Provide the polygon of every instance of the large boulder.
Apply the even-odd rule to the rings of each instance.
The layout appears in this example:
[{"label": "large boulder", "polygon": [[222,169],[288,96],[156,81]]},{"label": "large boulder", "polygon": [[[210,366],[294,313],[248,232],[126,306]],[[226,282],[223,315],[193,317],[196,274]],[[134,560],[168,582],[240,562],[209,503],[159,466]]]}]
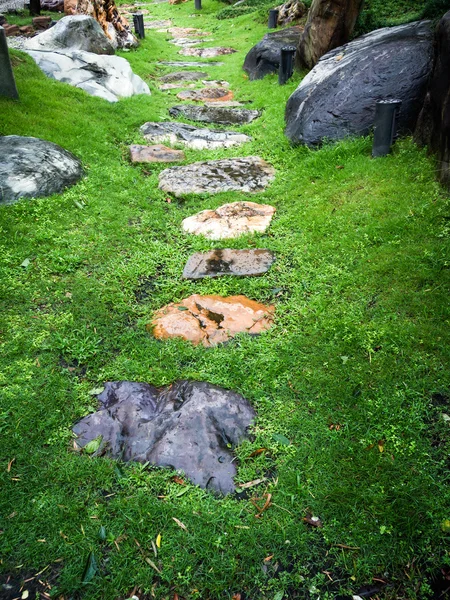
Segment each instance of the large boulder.
[{"label": "large boulder", "polygon": [[77,50],[103,55],[111,55],[115,52],[113,44],[106,36],[98,23],[94,18],[84,15],[75,15],[73,16],[67,16],[58,21],[55,26],[26,41],[24,45],[25,49],[42,51]]},{"label": "large boulder", "polygon": [[148,86],[140,77],[134,74],[127,60],[123,58],[115,56],[98,55],[89,52],[71,51],[49,52],[25,50],[47,76],[84,90],[91,95],[102,98],[110,102],[116,102],[121,98],[128,97],[139,94],[151,94]]},{"label": "large boulder", "polygon": [[422,21],[396,27],[380,29],[357,39],[326,54],[305,78],[289,99],[286,108],[286,135],[295,143],[302,143],[312,147],[319,145],[325,140],[337,140],[354,135],[367,135],[373,125],[376,101],[384,99],[401,99],[402,103],[398,124],[400,131],[413,131],[423,102],[428,78],[432,67],[433,47],[433,36],[429,21]]},{"label": "large boulder", "polygon": [[297,46],[302,29],[299,25],[285,29],[265,34],[262,41],[255,45],[246,55],[243,68],[249,76],[250,80],[262,79],[265,75],[278,72],[280,60],[280,51],[283,46]]},{"label": "large boulder", "polygon": [[74,184],[84,175],[81,163],[75,156],[53,143],[31,137],[22,137],[13,135],[0,137],[0,204],[11,204],[22,198],[29,198],[47,196],[60,192],[65,188]]},{"label": "large boulder", "polygon": [[421,145],[426,145],[431,151],[436,153],[438,161],[439,179],[450,188],[450,11],[444,15],[438,25],[437,32],[436,61],[423,108],[420,114],[414,139]]},{"label": "large boulder", "polygon": [[96,454],[106,453],[113,458],[144,463],[181,470],[197,485],[224,494],[233,493],[235,489],[233,478],[236,472],[234,449],[242,440],[248,437],[248,429],[256,415],[250,403],[240,395],[205,382],[181,381],[160,390],[148,384],[126,381],[106,382],[104,390],[99,396],[100,410],[82,419],[73,429],[78,447],[83,448],[95,440],[94,447],[100,442]]}]

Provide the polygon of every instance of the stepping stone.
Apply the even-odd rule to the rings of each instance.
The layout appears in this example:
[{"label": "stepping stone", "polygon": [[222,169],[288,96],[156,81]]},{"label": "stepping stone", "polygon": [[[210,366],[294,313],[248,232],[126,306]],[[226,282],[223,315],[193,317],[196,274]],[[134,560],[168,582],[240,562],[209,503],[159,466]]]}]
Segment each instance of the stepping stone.
[{"label": "stepping stone", "polygon": [[210,209],[201,211],[194,215],[183,220],[182,224],[182,228],[185,232],[197,235],[201,235],[210,240],[216,240],[236,238],[244,234],[259,233],[264,233],[269,226],[276,209],[272,206],[268,205],[264,205],[245,201],[247,202],[237,202],[225,204],[214,210]]},{"label": "stepping stone", "polygon": [[185,154],[181,151],[172,149],[162,145],[145,146],[143,145],[133,145],[129,146],[131,162],[136,163],[160,163],[177,162],[185,160]]},{"label": "stepping stone", "polygon": [[197,162],[186,166],[167,168],[159,174],[159,188],[166,192],[172,193],[178,197],[191,193],[219,193],[228,191],[253,192],[263,191],[274,178],[275,169],[260,157],[254,156],[247,157]]},{"label": "stepping stone", "polygon": [[14,203],[21,198],[31,198],[48,196],[61,192],[67,187],[74,185],[84,174],[80,160],[73,155],[56,144],[36,138],[11,135],[0,137],[0,205]]},{"label": "stepping stone", "polygon": [[180,72],[170,73],[163,76],[158,79],[163,83],[184,82],[190,82],[195,81],[202,80],[208,77],[208,73],[200,71],[182,71]]},{"label": "stepping stone", "polygon": [[[181,82],[176,83],[166,83],[159,86],[159,90],[164,91],[174,89],[178,89],[182,87],[185,88],[195,88],[196,86],[195,82],[189,84]],[[201,84],[202,83],[210,88],[228,87],[229,83],[225,81],[217,80],[202,80]]]},{"label": "stepping stone", "polygon": [[252,276],[261,275],[268,271],[275,259],[274,255],[270,250],[262,249],[245,249],[241,250],[227,249],[216,249],[208,252],[194,254],[188,259],[183,272],[183,278],[188,279],[201,279],[207,277],[213,278],[226,275],[241,276]]},{"label": "stepping stone", "polygon": [[185,56],[192,56],[206,58],[219,56],[231,54],[236,52],[236,50],[232,48],[226,47],[211,47],[209,48],[185,48],[180,51],[179,54]]},{"label": "stepping stone", "polygon": [[177,94],[177,98],[181,100],[189,100],[201,102],[207,100],[210,102],[219,101],[230,101],[233,97],[233,92],[227,89],[223,88],[208,87],[203,89],[191,90],[186,90],[181,92]]},{"label": "stepping stone", "polygon": [[180,143],[190,148],[197,149],[211,149],[234,146],[242,144],[252,140],[249,136],[237,132],[217,130],[205,128],[200,129],[194,126],[181,123],[171,122],[162,123],[152,122],[146,122],[139,130],[148,142],[159,143],[163,142],[173,144]]},{"label": "stepping stone", "polygon": [[180,38],[197,37],[201,38],[202,37],[206,37],[211,34],[208,32],[195,28],[171,27],[165,31],[171,34],[173,38]]},{"label": "stepping stone", "polygon": [[[144,18],[144,28],[147,29],[156,29],[158,30],[162,28],[169,28],[173,25],[171,20],[166,20],[146,21]],[[164,29],[163,31],[168,31],[168,29]]]},{"label": "stepping stone", "polygon": [[166,66],[175,67],[187,68],[192,67],[200,68],[207,67],[219,66],[223,66],[225,63],[217,61],[204,62],[184,61],[159,61],[158,64]]},{"label": "stepping stone", "polygon": [[233,478],[236,474],[234,448],[248,436],[248,429],[257,414],[248,401],[237,393],[203,382],[181,380],[161,389],[148,384],[128,381],[107,382],[101,394],[97,396],[100,406],[97,412],[87,415],[73,427],[77,448],[83,448],[101,436],[101,442],[95,456],[105,454],[110,457],[126,461],[136,461],[183,471],[195,485],[224,494],[235,493]]},{"label": "stepping stone", "polygon": [[169,114],[174,117],[182,116],[191,120],[195,121],[228,125],[249,123],[260,116],[260,112],[256,110],[229,107],[209,106],[183,105],[176,105],[169,109]]},{"label": "stepping stone", "polygon": [[177,39],[170,40],[169,43],[176,46],[186,48],[195,47],[200,45],[206,42],[213,42],[213,39],[206,39],[179,38],[175,38]]},{"label": "stepping stone", "polygon": [[219,99],[219,100],[213,102],[209,101],[205,101],[204,104],[205,107],[211,107],[209,106],[218,107],[234,107],[243,106],[244,104],[238,101],[233,100],[223,101]]},{"label": "stepping stone", "polygon": [[165,339],[178,337],[191,342],[195,345],[201,344],[207,348],[227,341],[239,334],[244,332],[256,335],[270,328],[273,322],[274,307],[261,304],[241,295],[237,296],[224,297],[213,295],[202,296],[195,294],[177,303],[171,303],[156,312],[147,327],[157,339]]}]

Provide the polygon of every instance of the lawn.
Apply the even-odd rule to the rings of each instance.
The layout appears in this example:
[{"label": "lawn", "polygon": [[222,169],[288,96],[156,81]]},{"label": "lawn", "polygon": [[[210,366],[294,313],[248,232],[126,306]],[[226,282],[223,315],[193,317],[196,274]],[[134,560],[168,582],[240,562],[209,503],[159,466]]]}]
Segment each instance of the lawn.
[{"label": "lawn", "polygon": [[[194,12],[193,3],[147,5],[151,16],[210,31],[215,45],[231,45],[237,53],[223,57],[224,66],[206,68],[211,78],[228,80],[236,98],[263,112],[259,119],[239,129],[253,138],[245,146],[217,151],[186,150],[186,163],[215,158],[258,155],[276,167],[276,181],[259,194],[230,193],[174,198],[158,189],[158,174],[165,166],[133,166],[128,159],[128,144],[143,142],[138,129],[146,121],[166,120],[177,91],[159,92],[156,79],[171,70],[156,61],[181,59],[167,34],[150,30],[137,51],[119,52],[151,87],[152,96],[138,96],[112,104],[45,77],[25,53],[11,51],[20,102],[0,98],[0,135],[36,136],[59,144],[82,159],[87,176],[62,194],[0,207],[0,461],[1,471],[0,582],[14,584],[31,579],[23,588],[63,599],[116,600],[128,598],[237,600],[332,599],[369,591],[377,598],[415,600],[437,598],[450,582],[449,526],[450,512],[449,468],[450,386],[449,353],[449,195],[435,180],[434,161],[409,138],[399,138],[390,157],[371,159],[371,137],[349,140],[314,151],[291,145],[283,134],[285,102],[301,81],[298,73],[283,87],[274,76],[250,83],[241,68],[246,53],[268,30],[260,12],[218,21],[215,14],[225,6],[215,0],[204,0],[202,12]],[[94,393],[105,381],[132,380],[164,386],[180,378],[206,381],[240,393],[252,403],[258,415],[250,440],[237,448],[238,484],[264,478],[262,484],[221,499],[180,479],[179,474],[150,465],[128,464],[73,451],[72,425],[98,406]],[[274,327],[258,337],[239,336],[227,344],[206,350],[181,340],[157,341],[145,330],[154,310],[195,293],[245,296],[276,306]],[[278,209],[267,233],[214,243],[182,232],[181,220],[197,212],[241,199],[274,205]],[[223,247],[265,247],[276,253],[276,264],[263,277],[189,281],[180,279],[184,263],[193,252]],[[270,493],[272,505],[258,518],[254,502],[262,504]],[[15,598],[3,586],[0,598]],[[310,525],[311,517],[319,517],[322,527]]]}]

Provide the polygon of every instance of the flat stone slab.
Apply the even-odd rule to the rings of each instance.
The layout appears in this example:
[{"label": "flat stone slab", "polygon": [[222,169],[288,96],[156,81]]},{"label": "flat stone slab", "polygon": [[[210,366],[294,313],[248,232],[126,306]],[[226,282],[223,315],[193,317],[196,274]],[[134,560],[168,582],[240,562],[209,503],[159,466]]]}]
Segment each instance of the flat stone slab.
[{"label": "flat stone slab", "polygon": [[132,163],[150,163],[154,162],[159,163],[165,163],[176,162],[185,160],[185,154],[181,151],[172,149],[162,145],[154,145],[150,146],[138,145],[132,145],[128,148],[130,149],[130,158]]},{"label": "flat stone slab", "polygon": [[177,94],[177,98],[181,100],[188,100],[202,102],[208,100],[209,102],[222,101],[227,101],[232,100],[233,96],[233,92],[225,88],[219,87],[207,87],[202,89],[186,90],[182,91]]},{"label": "flat stone slab", "polygon": [[218,66],[223,66],[225,63],[218,61],[203,62],[185,61],[159,61],[158,64],[171,67],[190,68],[188,67],[200,68]]},{"label": "flat stone slab", "polygon": [[259,117],[261,113],[257,110],[230,107],[226,106],[208,106],[186,105],[177,105],[169,108],[169,114],[174,117],[182,116],[194,121],[229,125],[244,124],[249,123]]},{"label": "flat stone slab", "polygon": [[185,48],[196,47],[204,43],[209,42],[213,42],[214,40],[210,38],[206,39],[190,38],[175,38],[169,41],[170,44],[180,47]]},{"label": "flat stone slab", "polygon": [[176,83],[193,82],[205,79],[208,77],[208,73],[201,71],[179,71],[181,72],[170,73],[163,76],[159,78],[159,81],[164,84],[167,83]]},{"label": "flat stone slab", "polygon": [[121,98],[141,94],[151,95],[148,86],[138,75],[134,74],[127,60],[118,56],[98,55],[94,53],[68,49],[64,51],[54,52],[25,50],[36,63],[39,68],[49,77],[81,89],[93,96],[99,97],[111,102],[116,102]]},{"label": "flat stone slab", "polygon": [[149,384],[126,381],[107,382],[101,394],[97,396],[100,404],[99,410],[86,416],[73,427],[77,448],[84,448],[91,442],[102,437],[96,455],[106,454],[113,458],[128,461],[136,461],[183,471],[192,482],[202,488],[218,492],[225,495],[235,492],[233,478],[236,473],[234,450],[238,444],[248,437],[248,429],[257,415],[248,401],[237,393],[203,382],[182,380],[163,388],[157,388]]},{"label": "flat stone slab", "polygon": [[[163,91],[182,88],[187,88],[191,89],[196,88],[196,82],[191,83],[181,82],[176,83],[165,83],[157,87]],[[221,80],[202,80],[201,82],[209,88],[213,88],[228,87],[229,83],[225,81]],[[210,102],[214,102],[214,98],[211,98]],[[220,97],[218,101],[222,101]]]},{"label": "flat stone slab", "polygon": [[185,48],[180,51],[179,54],[185,56],[192,56],[196,57],[207,58],[231,54],[236,52],[236,50],[232,48],[228,47],[210,47],[208,48]]},{"label": "flat stone slab", "polygon": [[177,197],[191,193],[219,193],[229,191],[237,191],[251,193],[261,191],[274,179],[275,169],[268,163],[256,155],[247,157],[198,162],[187,166],[167,168],[159,174],[159,188],[166,192],[172,193]]},{"label": "flat stone slab", "polygon": [[165,28],[164,31],[167,31],[172,25],[172,21],[170,20],[160,20],[146,21],[144,18],[144,28],[147,29],[157,29]]},{"label": "flat stone slab", "polygon": [[171,27],[165,31],[171,34],[173,38],[177,39],[182,38],[186,38],[199,37],[197,38],[207,37],[211,33],[200,29],[187,27],[188,28],[176,27]]},{"label": "flat stone slab", "polygon": [[275,259],[274,255],[270,250],[262,249],[244,249],[240,250],[228,249],[216,249],[208,252],[194,254],[188,259],[183,272],[183,278],[188,279],[200,279],[208,277],[213,278],[226,275],[241,276],[252,276],[261,275],[268,271]]},{"label": "flat stone slab", "polygon": [[192,125],[174,122],[147,122],[139,129],[147,141],[154,143],[168,143],[172,144],[179,143],[183,144],[188,147],[196,149],[211,149],[234,146],[242,144],[251,140],[249,136],[237,132],[217,130],[205,128],[200,129]]},{"label": "flat stone slab", "polygon": [[195,294],[177,303],[172,303],[159,310],[155,313],[151,322],[147,327],[157,339],[181,338],[194,344],[209,347],[228,341],[240,333],[249,333],[255,335],[269,329],[273,323],[274,307],[261,304],[241,295],[237,296],[224,297],[213,295],[202,296]]},{"label": "flat stone slab", "polygon": [[75,156],[54,143],[31,137],[13,136],[0,137],[0,204],[11,204],[22,198],[30,198],[48,196],[60,192],[67,187],[76,183],[83,175],[82,164]]},{"label": "flat stone slab", "polygon": [[182,228],[185,232],[197,235],[201,235],[210,240],[217,240],[235,238],[245,234],[258,233],[264,233],[269,226],[276,209],[270,205],[264,205],[246,201],[225,204],[216,209],[212,209],[204,210],[182,221]]}]

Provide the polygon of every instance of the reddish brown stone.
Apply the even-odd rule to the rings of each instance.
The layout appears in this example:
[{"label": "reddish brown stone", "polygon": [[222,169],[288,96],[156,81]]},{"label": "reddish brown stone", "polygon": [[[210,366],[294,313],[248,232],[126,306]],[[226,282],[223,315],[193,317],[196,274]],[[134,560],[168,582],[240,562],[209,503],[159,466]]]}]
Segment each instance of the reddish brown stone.
[{"label": "reddish brown stone", "polygon": [[246,332],[252,334],[258,334],[270,328],[273,323],[274,306],[267,306],[249,299],[242,295],[227,297],[212,295],[203,296],[195,294],[177,303],[172,303],[164,307],[155,313],[151,322],[146,326],[157,339],[166,339],[174,337],[178,337],[191,342],[195,345],[202,344],[207,348],[228,341],[239,333]]},{"label": "reddish brown stone", "polygon": [[17,25],[13,24],[12,25],[6,24],[4,25],[3,26],[4,30],[7,37],[13,36],[20,35],[20,29]]},{"label": "reddish brown stone", "polygon": [[34,17],[32,21],[33,25],[33,27],[37,30],[45,30],[49,28],[52,20],[51,17],[45,16],[37,16],[39,17]]},{"label": "reddish brown stone", "polygon": [[130,154],[131,162],[137,163],[150,162],[161,162],[165,163],[172,162],[176,162],[185,160],[185,155],[183,151],[172,149],[162,145],[154,145],[150,146],[138,145],[130,145]]}]

